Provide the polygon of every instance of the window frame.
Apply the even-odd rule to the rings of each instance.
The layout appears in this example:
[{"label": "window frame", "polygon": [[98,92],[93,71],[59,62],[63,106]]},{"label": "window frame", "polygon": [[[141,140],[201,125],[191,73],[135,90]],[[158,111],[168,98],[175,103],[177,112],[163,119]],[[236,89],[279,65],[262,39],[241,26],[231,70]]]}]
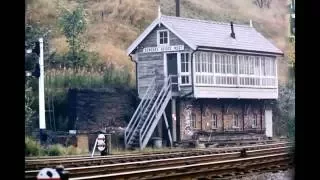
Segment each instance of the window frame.
[{"label": "window frame", "polygon": [[[166,29],[164,30],[158,30],[157,33],[157,46],[169,46],[170,44],[170,40],[169,42],[170,38],[170,34],[168,29],[167,31]],[[167,43],[165,44],[160,44],[160,33],[162,32],[166,32],[167,34]]]},{"label": "window frame", "polygon": [[258,126],[258,116],[255,112],[253,115],[252,128],[257,128]]},{"label": "window frame", "polygon": [[[234,112],[233,117],[232,128],[236,128],[236,129],[240,128],[239,118],[239,114],[235,113]],[[238,118],[235,118],[236,117]]]},{"label": "window frame", "polygon": [[191,129],[197,129],[196,126],[197,126],[196,119],[196,114],[192,112],[190,115],[191,116],[190,121],[191,119],[190,125]]},{"label": "window frame", "polygon": [[[181,52],[180,54],[179,52],[180,60],[179,64],[180,68],[180,85],[183,86],[187,86],[192,84],[191,81],[191,53],[189,52]],[[188,83],[182,83],[182,77],[188,77]],[[184,67],[189,67],[188,68],[188,72],[182,72],[182,65],[184,65]],[[183,54],[185,58],[188,57],[188,62],[186,64],[186,61],[184,61],[183,63],[182,58]],[[187,66],[185,65],[187,64]],[[188,56],[187,55],[188,53]]]},{"label": "window frame", "polygon": [[218,129],[218,115],[216,113],[212,113],[211,116],[211,121],[212,121],[211,125],[211,129]]}]

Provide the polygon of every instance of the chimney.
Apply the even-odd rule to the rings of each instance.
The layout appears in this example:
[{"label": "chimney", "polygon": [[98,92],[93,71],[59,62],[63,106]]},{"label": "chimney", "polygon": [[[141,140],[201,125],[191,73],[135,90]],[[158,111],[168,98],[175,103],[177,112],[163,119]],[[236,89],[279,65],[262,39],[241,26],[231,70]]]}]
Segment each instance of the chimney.
[{"label": "chimney", "polygon": [[160,20],[161,14],[161,8],[159,4],[158,9],[158,17]]},{"label": "chimney", "polygon": [[176,0],[176,17],[180,17],[180,0]]},{"label": "chimney", "polygon": [[233,26],[233,22],[231,20],[231,37],[235,39],[235,35]]}]

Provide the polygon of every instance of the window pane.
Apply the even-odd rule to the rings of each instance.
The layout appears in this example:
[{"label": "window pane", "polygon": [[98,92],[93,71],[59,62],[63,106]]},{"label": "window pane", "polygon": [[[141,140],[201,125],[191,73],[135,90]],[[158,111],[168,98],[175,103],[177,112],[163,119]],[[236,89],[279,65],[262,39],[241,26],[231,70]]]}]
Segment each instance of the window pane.
[{"label": "window pane", "polygon": [[185,67],[185,63],[181,63],[181,72],[186,72]]},{"label": "window pane", "polygon": [[232,56],[232,74],[237,74],[237,63],[236,56]]},{"label": "window pane", "polygon": [[216,73],[220,73],[220,58],[219,54],[215,54],[215,71]]},{"label": "window pane", "polygon": [[186,73],[187,72],[189,72],[189,65],[188,60],[185,64]]},{"label": "window pane", "polygon": [[260,74],[260,69],[259,71],[260,66],[259,61],[259,57],[255,57],[255,64],[254,71],[254,75],[259,76]]},{"label": "window pane", "polygon": [[217,128],[217,116],[218,115],[214,114],[212,116],[212,128]]},{"label": "window pane", "polygon": [[186,84],[187,83],[186,80],[186,76],[182,76],[181,79],[182,84]]},{"label": "window pane", "polygon": [[167,44],[168,42],[168,32],[166,31],[161,31],[163,32],[159,32],[159,43],[162,44]]},{"label": "window pane", "polygon": [[164,38],[164,44],[167,44],[168,42],[168,38]]},{"label": "window pane", "polygon": [[192,112],[191,118],[192,124],[192,128],[196,128],[196,115],[193,113]]},{"label": "window pane", "polygon": [[196,72],[200,72],[201,70],[200,65],[201,67],[200,60],[200,56],[196,56],[198,57],[197,60],[197,69],[198,71]]},{"label": "window pane", "polygon": [[275,76],[276,74],[276,63],[275,59],[272,59],[272,63],[271,61],[272,65],[272,74],[270,75]]},{"label": "window pane", "polygon": [[221,73],[226,73],[225,68],[226,70],[225,65],[226,67],[225,59],[226,61],[225,56],[226,55],[222,55],[221,58]]},{"label": "window pane", "polygon": [[265,57],[261,57],[261,67],[262,75],[265,76],[266,76],[265,67]]},{"label": "window pane", "polygon": [[163,32],[163,36],[164,38],[168,38],[168,34],[165,30],[165,32]]},{"label": "window pane", "polygon": [[181,63],[185,62],[185,53],[181,53]]}]

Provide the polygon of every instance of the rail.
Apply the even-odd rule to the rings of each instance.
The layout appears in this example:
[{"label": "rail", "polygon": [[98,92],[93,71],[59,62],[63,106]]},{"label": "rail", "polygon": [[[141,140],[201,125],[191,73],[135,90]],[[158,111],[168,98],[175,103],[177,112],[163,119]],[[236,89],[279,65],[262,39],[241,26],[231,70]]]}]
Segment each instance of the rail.
[{"label": "rail", "polygon": [[[170,168],[168,169],[179,167],[177,166],[194,165],[208,163],[213,163],[227,161],[233,161],[238,159],[242,157],[242,153],[238,151],[233,152],[229,152],[217,154],[213,153],[207,154],[203,154],[185,155],[181,154],[178,156],[174,156],[170,158],[166,159],[147,159],[140,161],[133,162],[131,161],[114,163],[110,164],[105,164],[101,165],[76,167],[66,168],[65,170],[69,171],[72,178],[77,177],[97,175],[111,175],[115,175],[118,173],[122,173],[131,172],[135,174],[134,172],[142,169],[147,170],[157,168]],[[259,156],[265,156],[282,153],[289,153],[290,146],[286,146],[282,147],[274,147],[262,149],[255,149],[246,151],[246,158],[253,158]],[[32,179],[40,171],[36,170],[31,171],[26,171],[25,173],[26,179]],[[113,177],[116,178],[116,176]]]}]

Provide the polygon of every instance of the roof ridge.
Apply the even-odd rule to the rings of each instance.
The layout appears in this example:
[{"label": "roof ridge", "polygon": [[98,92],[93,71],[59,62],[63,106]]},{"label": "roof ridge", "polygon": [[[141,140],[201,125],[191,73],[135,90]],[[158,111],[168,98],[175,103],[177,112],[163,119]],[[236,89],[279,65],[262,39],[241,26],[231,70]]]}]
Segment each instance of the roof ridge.
[{"label": "roof ridge", "polygon": [[[214,24],[227,25],[228,25],[229,27],[230,23],[228,23],[220,21],[205,20],[197,19],[182,17],[171,16],[165,15],[161,15],[161,17],[173,18],[185,20],[192,21],[196,21],[206,23]],[[234,26],[239,26],[241,27],[254,28],[249,26],[251,25],[242,24],[239,24],[233,23]]]}]

